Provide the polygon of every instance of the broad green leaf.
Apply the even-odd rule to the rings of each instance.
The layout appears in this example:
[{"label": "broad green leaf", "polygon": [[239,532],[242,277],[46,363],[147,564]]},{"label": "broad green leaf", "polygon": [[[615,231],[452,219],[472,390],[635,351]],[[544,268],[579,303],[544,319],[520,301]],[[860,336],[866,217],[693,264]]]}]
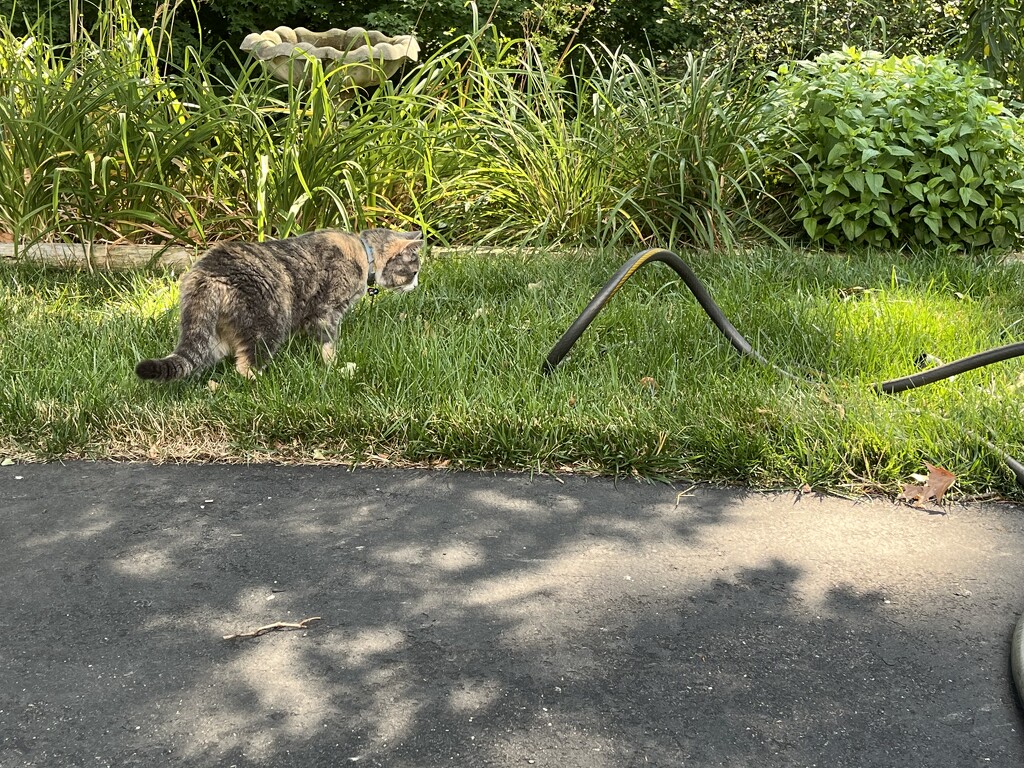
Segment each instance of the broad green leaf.
[{"label": "broad green leaf", "polygon": [[840,142],[835,144],[829,153],[826,162],[830,165],[834,165],[838,163],[849,155],[849,148],[844,143]]},{"label": "broad green leaf", "polygon": [[905,147],[898,145],[887,145],[885,149],[889,154],[895,157],[912,157],[915,153]]},{"label": "broad green leaf", "polygon": [[905,187],[906,192],[919,200],[924,201],[925,197],[925,189],[923,184],[919,182],[910,182]]},{"label": "broad green leaf", "polygon": [[950,157],[959,163],[961,159],[961,157],[958,151],[955,147],[951,146],[944,146],[939,148],[939,152],[940,152]]}]

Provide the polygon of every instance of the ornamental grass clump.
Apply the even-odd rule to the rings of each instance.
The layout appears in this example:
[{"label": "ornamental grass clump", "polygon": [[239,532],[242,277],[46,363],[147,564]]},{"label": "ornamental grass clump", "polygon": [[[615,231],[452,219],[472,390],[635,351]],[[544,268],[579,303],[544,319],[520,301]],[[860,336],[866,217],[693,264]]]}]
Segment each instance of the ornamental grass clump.
[{"label": "ornamental grass clump", "polygon": [[221,239],[264,239],[329,227],[356,228],[378,225],[421,228],[433,242],[593,245],[686,242],[713,248],[731,245],[752,229],[764,229],[761,140],[771,119],[760,84],[705,56],[687,56],[669,79],[651,62],[579,47],[570,52],[579,70],[553,68],[527,40],[508,38],[486,23],[344,107],[336,99],[345,77],[344,67],[326,70],[313,60],[310,79],[296,88],[274,80],[253,60],[218,67],[214,52],[180,47],[170,53],[164,27],[139,25],[127,0],[100,0],[97,28],[87,32],[72,15],[73,42],[55,47],[43,19],[21,38],[0,17],[0,238],[22,244],[34,241],[188,243],[202,246]]},{"label": "ornamental grass clump", "polygon": [[790,165],[796,202],[795,216],[811,239],[834,245],[860,244],[884,247],[957,245],[972,248],[1009,247],[1019,242],[1024,224],[1024,126],[1002,103],[984,93],[998,85],[973,66],[936,56],[885,57],[877,52],[849,48],[783,67],[777,72],[777,103],[783,114],[779,123],[788,126],[783,141],[794,158]]}]

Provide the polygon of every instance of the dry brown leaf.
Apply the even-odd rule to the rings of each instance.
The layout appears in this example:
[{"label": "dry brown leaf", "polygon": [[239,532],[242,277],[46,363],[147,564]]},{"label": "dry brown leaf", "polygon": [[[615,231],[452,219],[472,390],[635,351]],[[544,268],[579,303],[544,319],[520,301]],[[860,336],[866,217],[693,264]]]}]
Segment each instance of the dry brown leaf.
[{"label": "dry brown leaf", "polygon": [[923,485],[905,484],[902,492],[896,500],[903,500],[912,505],[920,507],[925,502],[931,499],[937,504],[941,502],[946,491],[956,481],[956,476],[944,468],[929,464],[925,462],[928,473]]},{"label": "dry brown leaf", "polygon": [[925,486],[931,493],[937,503],[941,501],[945,493],[948,489],[956,480],[956,476],[952,473],[944,468],[925,463],[929,473]]},{"label": "dry brown leaf", "polygon": [[927,498],[925,495],[925,486],[921,485],[904,484],[903,490],[896,498],[897,501],[902,500],[914,506],[922,506],[923,501]]}]

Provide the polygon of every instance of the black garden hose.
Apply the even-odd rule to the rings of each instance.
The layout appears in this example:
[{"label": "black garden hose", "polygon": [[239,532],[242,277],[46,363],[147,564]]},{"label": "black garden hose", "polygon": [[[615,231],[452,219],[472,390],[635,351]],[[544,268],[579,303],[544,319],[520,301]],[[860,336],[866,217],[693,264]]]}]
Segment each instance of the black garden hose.
[{"label": "black garden hose", "polygon": [[935,382],[968,371],[994,363],[1024,355],[1024,342],[1016,342],[969,356],[956,361],[900,378],[887,381],[874,385],[878,391],[889,394],[893,394]]},{"label": "black garden hose", "polygon": [[[676,254],[666,249],[655,248],[638,253],[626,262],[595,296],[579,316],[552,348],[544,362],[542,370],[544,374],[551,374],[590,324],[624,283],[645,264],[661,261],[671,267],[682,279],[706,313],[741,356],[749,357],[790,379],[800,381],[801,379],[764,358],[735,328],[688,265]],[[1024,355],[1024,342],[1017,342],[970,356],[965,358],[911,375],[874,384],[874,389],[880,393],[893,394],[928,384],[993,363]],[[1014,474],[1020,487],[1024,487],[1024,466],[984,438],[971,434],[1001,456]]]},{"label": "black garden hose", "polygon": [[757,352],[752,346],[736,329],[718,306],[705,287],[686,263],[677,255],[669,250],[656,248],[638,253],[625,263],[597,294],[549,352],[543,367],[543,373],[550,375],[589,325],[624,283],[645,264],[660,261],[670,266],[682,279],[707,314],[741,356],[748,356],[790,378],[796,377],[771,363]]}]

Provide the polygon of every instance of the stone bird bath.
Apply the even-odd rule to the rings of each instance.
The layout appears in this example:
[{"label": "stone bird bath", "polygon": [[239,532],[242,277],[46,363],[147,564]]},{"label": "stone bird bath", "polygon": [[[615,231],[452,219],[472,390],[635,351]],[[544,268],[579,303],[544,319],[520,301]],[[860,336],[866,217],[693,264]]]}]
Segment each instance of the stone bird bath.
[{"label": "stone bird bath", "polygon": [[413,35],[389,37],[378,31],[355,27],[345,30],[335,28],[322,32],[314,32],[302,27],[293,28],[280,26],[275,29],[246,35],[240,48],[261,61],[268,72],[277,79],[295,86],[309,82],[312,58],[320,61],[325,72],[344,66],[339,85],[345,101],[351,100],[357,88],[375,87],[395,73],[404,63],[417,61],[420,47]]}]

